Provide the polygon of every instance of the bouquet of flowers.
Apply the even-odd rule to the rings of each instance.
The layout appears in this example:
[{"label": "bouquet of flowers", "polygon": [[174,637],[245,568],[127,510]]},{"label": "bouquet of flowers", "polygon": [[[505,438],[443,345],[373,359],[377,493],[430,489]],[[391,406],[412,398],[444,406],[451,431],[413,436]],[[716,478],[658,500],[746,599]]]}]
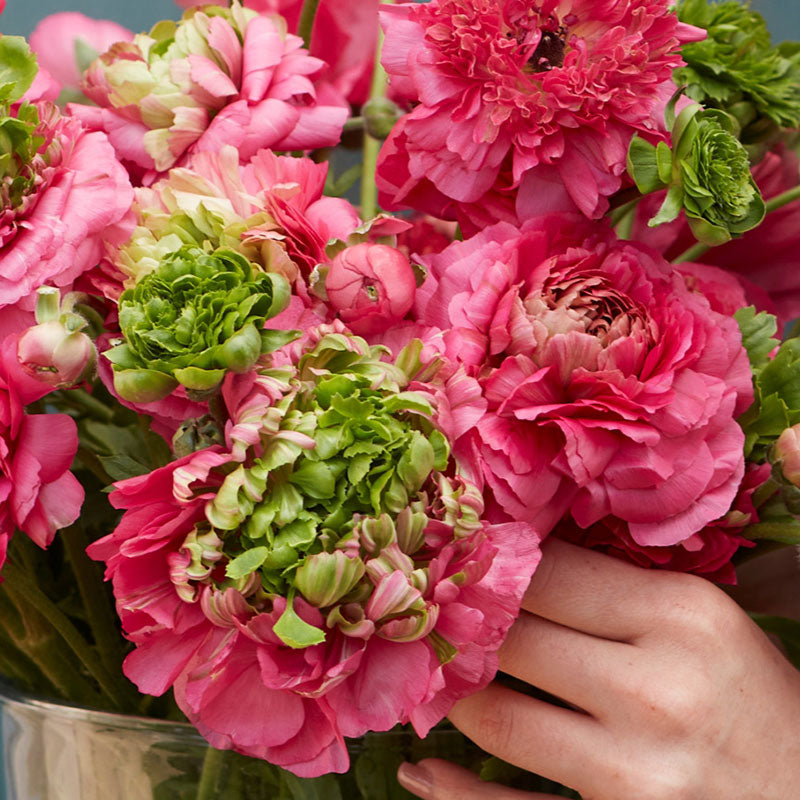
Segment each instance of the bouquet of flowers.
[{"label": "bouquet of flowers", "polygon": [[183,1],[184,15],[141,34],[68,12],[44,19],[30,40],[0,36],[3,201],[0,247],[0,467],[0,672],[29,691],[100,708],[189,720],[213,747],[262,759],[307,779],[349,769],[345,738],[408,724],[423,738],[463,698],[495,678],[498,650],[518,612],[546,536],[559,537],[639,564],[734,583],[736,561],[766,547],[800,544],[800,348],[797,228],[800,223],[800,44],[773,45],[761,16],[736,0],[440,0],[394,4],[372,0],[233,0],[215,5]]}]

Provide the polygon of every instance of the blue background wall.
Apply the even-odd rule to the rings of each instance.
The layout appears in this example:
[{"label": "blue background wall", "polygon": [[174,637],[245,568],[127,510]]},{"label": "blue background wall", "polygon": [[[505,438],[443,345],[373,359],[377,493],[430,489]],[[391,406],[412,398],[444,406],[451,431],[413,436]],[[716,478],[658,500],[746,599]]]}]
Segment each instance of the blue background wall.
[{"label": "blue background wall", "polygon": [[[148,29],[157,20],[178,15],[179,10],[172,0],[7,0],[6,11],[0,19],[0,30],[5,33],[28,35],[38,20],[50,13],[66,10],[76,10],[97,18],[111,18],[136,31]],[[800,2],[796,0],[753,0],[752,5],[766,16],[776,41],[787,39],[800,39]],[[360,0],[350,0],[356,4]]]}]

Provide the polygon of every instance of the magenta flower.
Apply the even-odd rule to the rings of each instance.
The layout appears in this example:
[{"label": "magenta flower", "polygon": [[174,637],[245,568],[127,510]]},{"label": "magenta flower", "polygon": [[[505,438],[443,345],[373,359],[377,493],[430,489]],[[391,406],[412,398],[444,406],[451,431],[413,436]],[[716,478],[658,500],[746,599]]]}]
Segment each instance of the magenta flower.
[{"label": "magenta flower", "polygon": [[78,12],[67,11],[48,15],[37,24],[30,37],[31,48],[36,53],[39,66],[46,69],[62,88],[79,90],[83,71],[94,57],[104,52],[116,42],[133,40],[133,32],[110,20],[97,20]]},{"label": "magenta flower", "polygon": [[[83,488],[69,470],[78,447],[77,429],[73,420],[65,414],[26,414],[24,406],[39,399],[50,391],[50,387],[26,375],[18,365],[16,355],[17,333],[7,335],[0,351],[0,478],[0,569],[5,561],[8,542],[16,528],[26,534],[40,547],[46,547],[51,543],[56,531],[72,523],[78,517],[84,496]],[[9,325],[21,315],[14,309],[4,309],[3,336],[7,333]]]},{"label": "magenta flower", "polygon": [[642,545],[634,540],[622,520],[607,518],[583,530],[570,519],[564,520],[556,526],[551,535],[588,547],[618,556],[644,567],[696,574],[719,583],[736,584],[736,570],[731,558],[742,547],[752,548],[756,543],[742,535],[745,528],[759,522],[758,512],[753,503],[753,493],[769,479],[771,471],[770,464],[749,464],[731,509],[724,517],[710,524],[686,540],[667,547]]},{"label": "magenta flower", "polygon": [[501,507],[511,518],[530,520],[545,533],[568,511],[582,529],[610,516],[623,521],[637,544],[665,546],[681,543],[729,511],[744,471],[743,434],[735,419],[752,402],[752,376],[736,322],[717,312],[655,253],[635,244],[617,241],[605,227],[557,215],[528,222],[520,231],[501,222],[469,240],[451,245],[440,255],[422,260],[429,269],[428,281],[417,292],[418,320],[450,331],[448,354],[466,364],[479,379],[490,408],[472,434],[486,479]]},{"label": "magenta flower", "polygon": [[99,261],[106,242],[119,244],[127,238],[133,226],[130,210],[133,194],[128,177],[104,134],[87,132],[77,120],[62,117],[55,106],[45,101],[32,106],[12,107],[11,115],[25,114],[29,137],[18,140],[11,160],[2,170],[2,209],[0,213],[0,307],[22,302],[32,309],[36,289],[45,284],[68,290],[75,280]]},{"label": "magenta flower", "polygon": [[520,220],[571,203],[590,218],[602,215],[607,208],[606,198],[620,188],[629,141],[636,131],[650,137],[663,135],[663,108],[673,91],[672,70],[682,64],[678,51],[681,43],[703,37],[703,32],[680,23],[666,0],[539,0],[533,4],[516,0],[435,0],[426,4],[407,3],[380,10],[386,37],[383,59],[394,90],[418,105],[394,130],[382,152],[378,170],[383,204],[390,208],[410,205],[434,215],[469,216],[470,207],[498,207],[494,220],[507,219],[508,192]]},{"label": "magenta flower", "polygon": [[[316,14],[310,47],[310,54],[325,61],[326,65],[321,78],[330,84],[354,105],[361,105],[368,99],[369,84],[373,69],[378,27],[378,0],[321,0]],[[286,19],[289,31],[296,32],[302,6],[302,0],[244,0],[243,6],[261,13],[279,14]],[[177,4],[184,8],[207,5],[206,0],[176,0]],[[217,5],[228,5],[228,0],[217,0]]]},{"label": "magenta flower", "polygon": [[106,561],[124,631],[137,648],[125,659],[125,673],[146,693],[161,694],[172,685],[178,704],[211,744],[269,760],[305,777],[348,768],[344,738],[410,721],[422,736],[447,713],[455,700],[486,685],[497,668],[496,652],[515,616],[539,556],[537,533],[526,523],[491,524],[482,519],[483,501],[477,488],[459,474],[438,419],[437,393],[448,388],[409,382],[405,372],[354,336],[322,329],[296,363],[225,380],[223,396],[229,417],[223,444],[201,450],[152,473],[117,484],[111,503],[126,510],[116,531],[89,547],[92,557]]},{"label": "magenta flower", "polygon": [[386,330],[401,320],[412,307],[416,290],[416,279],[410,263],[404,254],[397,249],[381,244],[360,243],[339,252],[329,266],[325,281],[325,288],[329,303],[341,320],[359,335],[375,334]]},{"label": "magenta flower", "polygon": [[219,150],[223,145],[234,145],[245,162],[260,149],[303,150],[336,145],[349,112],[345,101],[332,90],[318,87],[315,82],[324,62],[310,56],[297,36],[285,33],[279,18],[245,9],[237,2],[230,8],[189,9],[174,31],[163,25],[156,40],[142,33],[131,42],[116,45],[94,62],[85,75],[84,91],[100,108],[72,104],[69,110],[93,128],[107,131],[121,158],[146,171],[164,171],[183,162],[190,153]]}]

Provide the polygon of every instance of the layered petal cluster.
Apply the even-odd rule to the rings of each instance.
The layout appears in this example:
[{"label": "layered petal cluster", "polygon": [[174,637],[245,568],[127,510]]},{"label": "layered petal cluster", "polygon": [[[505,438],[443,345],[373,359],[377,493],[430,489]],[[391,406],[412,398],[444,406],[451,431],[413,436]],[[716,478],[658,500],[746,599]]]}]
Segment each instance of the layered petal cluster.
[{"label": "layered petal cluster", "polygon": [[447,712],[455,700],[487,684],[496,669],[496,652],[519,609],[521,598],[539,558],[537,533],[526,523],[490,524],[484,520],[481,492],[460,475],[438,421],[436,390],[408,382],[408,375],[386,353],[351,335],[321,330],[295,363],[225,379],[222,396],[228,416],[224,443],[197,451],[153,473],[118,483],[111,502],[125,512],[115,532],[90,547],[92,557],[106,561],[124,630],[137,647],[126,659],[125,672],[144,692],[160,694],[172,686],[181,709],[214,746],[264,758],[306,777],[347,769],[344,738],[410,721],[422,736]]},{"label": "layered petal cluster", "polygon": [[530,520],[545,533],[568,511],[582,529],[610,517],[622,522],[637,545],[668,546],[683,542],[729,511],[744,472],[743,434],[735,420],[752,402],[752,376],[737,324],[732,318],[715,312],[701,294],[688,288],[684,278],[654,252],[630,242],[617,241],[605,227],[558,215],[528,222],[520,229],[501,223],[424,261],[430,276],[417,295],[419,320],[448,331],[449,354],[463,362],[480,380],[489,408],[472,433],[475,455],[497,502],[511,518]]},{"label": "layered petal cluster", "polygon": [[[333,85],[352,104],[361,105],[368,99],[369,83],[373,69],[378,27],[378,0],[321,0],[317,9],[310,47],[311,55],[324,60],[327,66],[322,74],[323,79]],[[296,32],[302,6],[302,0],[243,0],[243,6],[262,13],[279,14],[285,18],[290,31]],[[207,5],[207,0],[176,0],[179,6],[186,8],[194,6]],[[227,5],[227,0],[218,0],[217,5]]]},{"label": "layered petal cluster", "polygon": [[[86,131],[78,120],[62,117],[57,108],[47,101],[15,104],[0,121],[10,152],[0,168],[0,308],[28,300],[31,305],[35,302],[35,290],[44,284],[69,289],[78,277],[95,266],[104,251],[104,242],[120,244],[128,237],[133,226],[131,208],[133,193],[128,176],[104,134]],[[36,89],[35,82],[29,93]]]},{"label": "layered petal cluster", "polygon": [[648,546],[635,542],[623,522],[613,518],[607,518],[583,530],[570,519],[565,519],[556,526],[551,535],[597,550],[622,557],[644,568],[652,568],[696,574],[718,583],[736,584],[736,572],[731,558],[741,547],[754,547],[755,543],[742,535],[745,528],[759,521],[758,511],[753,504],[752,494],[770,478],[770,464],[749,464],[731,509],[725,516],[710,524],[687,539],[672,546]]},{"label": "layered petal cluster", "polygon": [[[0,350],[0,491],[0,568],[4,565],[9,540],[16,529],[22,531],[41,547],[46,547],[51,543],[56,531],[72,523],[78,517],[84,497],[83,488],[69,470],[78,447],[77,429],[73,420],[65,414],[26,414],[24,407],[45,395],[51,388],[24,373],[17,363],[17,334],[11,334],[6,338]],[[5,316],[13,313],[6,309]]]},{"label": "layered petal cluster", "polygon": [[629,141],[636,131],[650,137],[663,135],[663,108],[673,91],[672,70],[682,64],[678,51],[681,43],[704,37],[704,32],[680,23],[666,0],[480,0],[435,0],[426,4],[406,3],[380,11],[386,37],[383,59],[394,90],[418,105],[399,122],[384,146],[377,171],[385,208],[412,206],[418,210],[468,223],[471,213],[483,209],[497,220],[516,214],[520,219],[573,204],[588,217],[602,216],[608,206],[606,198],[620,188]]},{"label": "layered petal cluster", "polygon": [[134,38],[133,42],[117,44],[95,61],[86,73],[83,88],[86,95],[100,107],[70,105],[70,111],[92,127],[106,131],[121,157],[141,170],[161,172],[184,162],[186,155],[201,151],[215,151],[227,144],[237,147],[241,160],[247,160],[260,149],[303,150],[336,145],[349,112],[344,100],[331,90],[324,91],[314,83],[324,63],[310,56],[299,37],[287,33],[282,18],[244,9],[236,1],[230,9],[214,6],[189,9],[177,25],[164,24]]},{"label": "layered petal cluster", "polygon": [[[310,159],[276,155],[268,150],[261,150],[241,166],[236,148],[226,145],[217,152],[196,153],[186,168],[174,168],[152,187],[136,189],[136,208],[139,223],[130,240],[122,249],[113,251],[102,272],[96,276],[98,287],[108,298],[117,299],[124,288],[130,288],[159,265],[162,259],[186,245],[234,249],[265,271],[281,274],[293,284],[297,295],[308,305],[316,302],[309,295],[308,280],[316,265],[327,260],[326,245],[332,239],[346,240],[362,223],[353,205],[344,199],[322,196],[328,168],[326,163],[316,164]],[[394,221],[394,227],[403,227],[404,223]]]}]

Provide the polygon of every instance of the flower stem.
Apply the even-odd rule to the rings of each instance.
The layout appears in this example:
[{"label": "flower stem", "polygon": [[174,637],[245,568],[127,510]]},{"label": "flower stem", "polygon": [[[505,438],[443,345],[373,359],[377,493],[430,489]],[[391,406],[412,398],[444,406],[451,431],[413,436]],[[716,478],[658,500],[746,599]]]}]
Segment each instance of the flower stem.
[{"label": "flower stem", "polygon": [[223,767],[230,756],[230,751],[219,750],[209,746],[205,754],[203,762],[196,800],[212,800],[219,796],[218,789],[219,778]]},{"label": "flower stem", "polygon": [[[364,133],[362,174],[360,199],[361,205],[361,215],[364,220],[369,220],[375,217],[378,209],[377,202],[377,189],[375,177],[375,173],[381,142],[371,136],[365,129]],[[384,36],[381,28],[379,28],[375,54],[375,60],[369,101],[377,100],[385,96],[388,85],[388,76],[381,63],[381,55]],[[380,0],[385,4],[391,4],[394,0]]]},{"label": "flower stem", "polygon": [[122,675],[118,681],[108,672],[94,651],[68,618],[28,577],[15,563],[7,562],[4,566],[4,576],[14,591],[24,599],[25,604],[36,610],[54,629],[100,687],[105,695],[118,710],[125,710],[136,707],[137,693]]},{"label": "flower stem", "polygon": [[314,23],[320,0],[304,0],[298,25],[297,34],[303,39],[304,45],[307,49],[310,47]]},{"label": "flower stem", "polygon": [[75,524],[61,531],[60,536],[71,564],[99,656],[107,670],[113,674],[120,673],[123,654],[121,643],[121,636],[116,621],[116,616],[112,606],[98,565],[91,561],[85,551],[89,543],[86,535],[80,524]]},{"label": "flower stem", "polygon": [[[766,202],[766,215],[785,206],[794,201],[800,199],[800,183],[798,185],[772,198]],[[699,258],[712,248],[709,246],[698,242],[689,248],[671,262],[675,264],[694,261]]]}]

